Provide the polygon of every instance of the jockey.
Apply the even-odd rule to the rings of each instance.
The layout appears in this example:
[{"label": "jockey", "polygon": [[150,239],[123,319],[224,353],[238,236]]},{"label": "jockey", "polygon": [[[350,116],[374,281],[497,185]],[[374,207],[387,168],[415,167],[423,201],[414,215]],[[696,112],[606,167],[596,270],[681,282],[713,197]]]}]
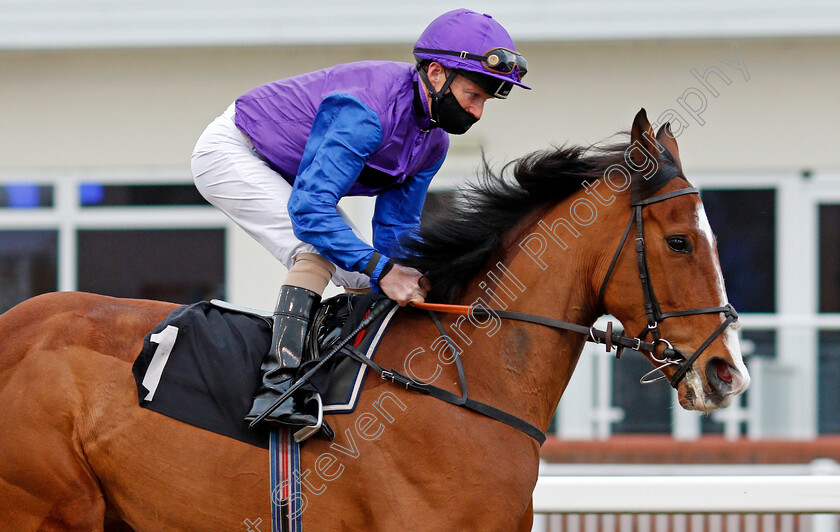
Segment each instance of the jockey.
[{"label": "jockey", "polygon": [[[291,384],[300,364],[311,318],[329,280],[351,292],[378,290],[401,305],[424,300],[428,286],[419,271],[392,262],[401,237],[417,228],[428,185],[443,163],[448,147],[448,134],[464,134],[481,116],[486,99],[507,97],[513,85],[521,86],[527,65],[504,28],[490,16],[459,8],[439,16],[425,29],[413,48],[417,64],[380,61],[355,62],[268,83],[243,95],[203,131],[190,160],[195,183],[201,194],[265,247],[289,269],[276,304],[271,348],[262,365],[263,383],[246,418],[250,422],[270,407]],[[347,195],[376,196],[372,244],[366,243],[337,203]],[[314,425],[316,416],[306,413],[300,397],[287,400],[265,419],[266,425]]]}]

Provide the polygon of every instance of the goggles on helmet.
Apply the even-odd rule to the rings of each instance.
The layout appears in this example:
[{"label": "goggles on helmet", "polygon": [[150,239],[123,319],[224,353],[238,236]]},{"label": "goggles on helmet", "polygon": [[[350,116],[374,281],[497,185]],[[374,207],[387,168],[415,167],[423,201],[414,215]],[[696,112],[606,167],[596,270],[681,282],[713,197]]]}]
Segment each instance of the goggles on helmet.
[{"label": "goggles on helmet", "polygon": [[463,59],[469,59],[481,62],[482,66],[487,70],[497,74],[508,75],[513,74],[520,82],[527,72],[527,62],[523,56],[517,52],[504,48],[492,48],[482,55],[472,54],[465,51],[457,52],[448,50],[444,50],[420,48],[415,48],[413,53],[439,54],[457,56]]},{"label": "goggles on helmet", "polygon": [[470,80],[477,85],[489,95],[496,98],[502,99],[506,99],[513,87],[513,83],[488,75],[460,69],[455,69],[455,72]]}]

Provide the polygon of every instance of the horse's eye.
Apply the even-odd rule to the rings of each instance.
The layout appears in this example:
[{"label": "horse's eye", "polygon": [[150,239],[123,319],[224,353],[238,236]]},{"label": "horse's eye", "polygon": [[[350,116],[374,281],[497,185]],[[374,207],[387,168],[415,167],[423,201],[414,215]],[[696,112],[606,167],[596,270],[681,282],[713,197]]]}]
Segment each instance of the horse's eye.
[{"label": "horse's eye", "polygon": [[674,236],[666,238],[669,248],[673,251],[686,254],[690,254],[692,250],[689,240],[684,236]]}]

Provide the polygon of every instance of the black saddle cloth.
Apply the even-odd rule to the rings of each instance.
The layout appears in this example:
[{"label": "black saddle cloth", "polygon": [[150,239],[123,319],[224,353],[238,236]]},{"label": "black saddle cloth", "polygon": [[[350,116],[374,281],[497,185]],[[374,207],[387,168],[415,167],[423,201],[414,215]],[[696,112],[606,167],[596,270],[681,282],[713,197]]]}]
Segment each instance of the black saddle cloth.
[{"label": "black saddle cloth", "polygon": [[[244,419],[250,408],[253,397],[261,383],[260,365],[270,346],[271,332],[271,319],[256,314],[222,308],[205,301],[176,308],[146,336],[142,349],[133,366],[133,373],[137,384],[140,406],[196,426],[257,446],[268,448],[269,434],[267,430],[249,429]],[[312,331],[309,352],[304,355],[303,371],[313,364],[318,355],[327,353],[330,344],[356,328],[369,308],[383,297],[375,295],[355,296],[341,295],[325,301],[319,310]],[[347,357],[337,357],[308,386],[321,392],[327,413],[352,413],[366,367]],[[350,341],[361,349],[368,349],[376,326],[370,326],[362,341]]]}]

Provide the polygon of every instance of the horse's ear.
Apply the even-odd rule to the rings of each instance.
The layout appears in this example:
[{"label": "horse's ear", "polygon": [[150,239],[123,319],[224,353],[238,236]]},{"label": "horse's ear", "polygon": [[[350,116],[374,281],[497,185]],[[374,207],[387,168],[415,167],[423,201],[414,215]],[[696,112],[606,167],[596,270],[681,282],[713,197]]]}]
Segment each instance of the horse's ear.
[{"label": "horse's ear", "polygon": [[663,171],[663,159],[670,159],[665,147],[657,138],[644,109],[641,109],[635,117],[631,131],[631,144],[625,152],[624,157],[629,169],[633,172],[631,201],[634,203],[652,196],[666,183],[680,172],[675,165],[669,167],[674,171]]},{"label": "horse's ear", "polygon": [[657,141],[671,154],[677,167],[682,171],[679,155],[679,149],[675,137],[672,132],[670,127],[670,123],[666,122],[663,126],[661,126],[656,136]]},{"label": "horse's ear", "polygon": [[661,153],[654,135],[654,131],[647,117],[645,109],[643,107],[637,114],[634,119],[631,131],[631,149],[628,154],[632,159],[636,166],[640,168],[648,165],[651,158],[657,159]]}]

